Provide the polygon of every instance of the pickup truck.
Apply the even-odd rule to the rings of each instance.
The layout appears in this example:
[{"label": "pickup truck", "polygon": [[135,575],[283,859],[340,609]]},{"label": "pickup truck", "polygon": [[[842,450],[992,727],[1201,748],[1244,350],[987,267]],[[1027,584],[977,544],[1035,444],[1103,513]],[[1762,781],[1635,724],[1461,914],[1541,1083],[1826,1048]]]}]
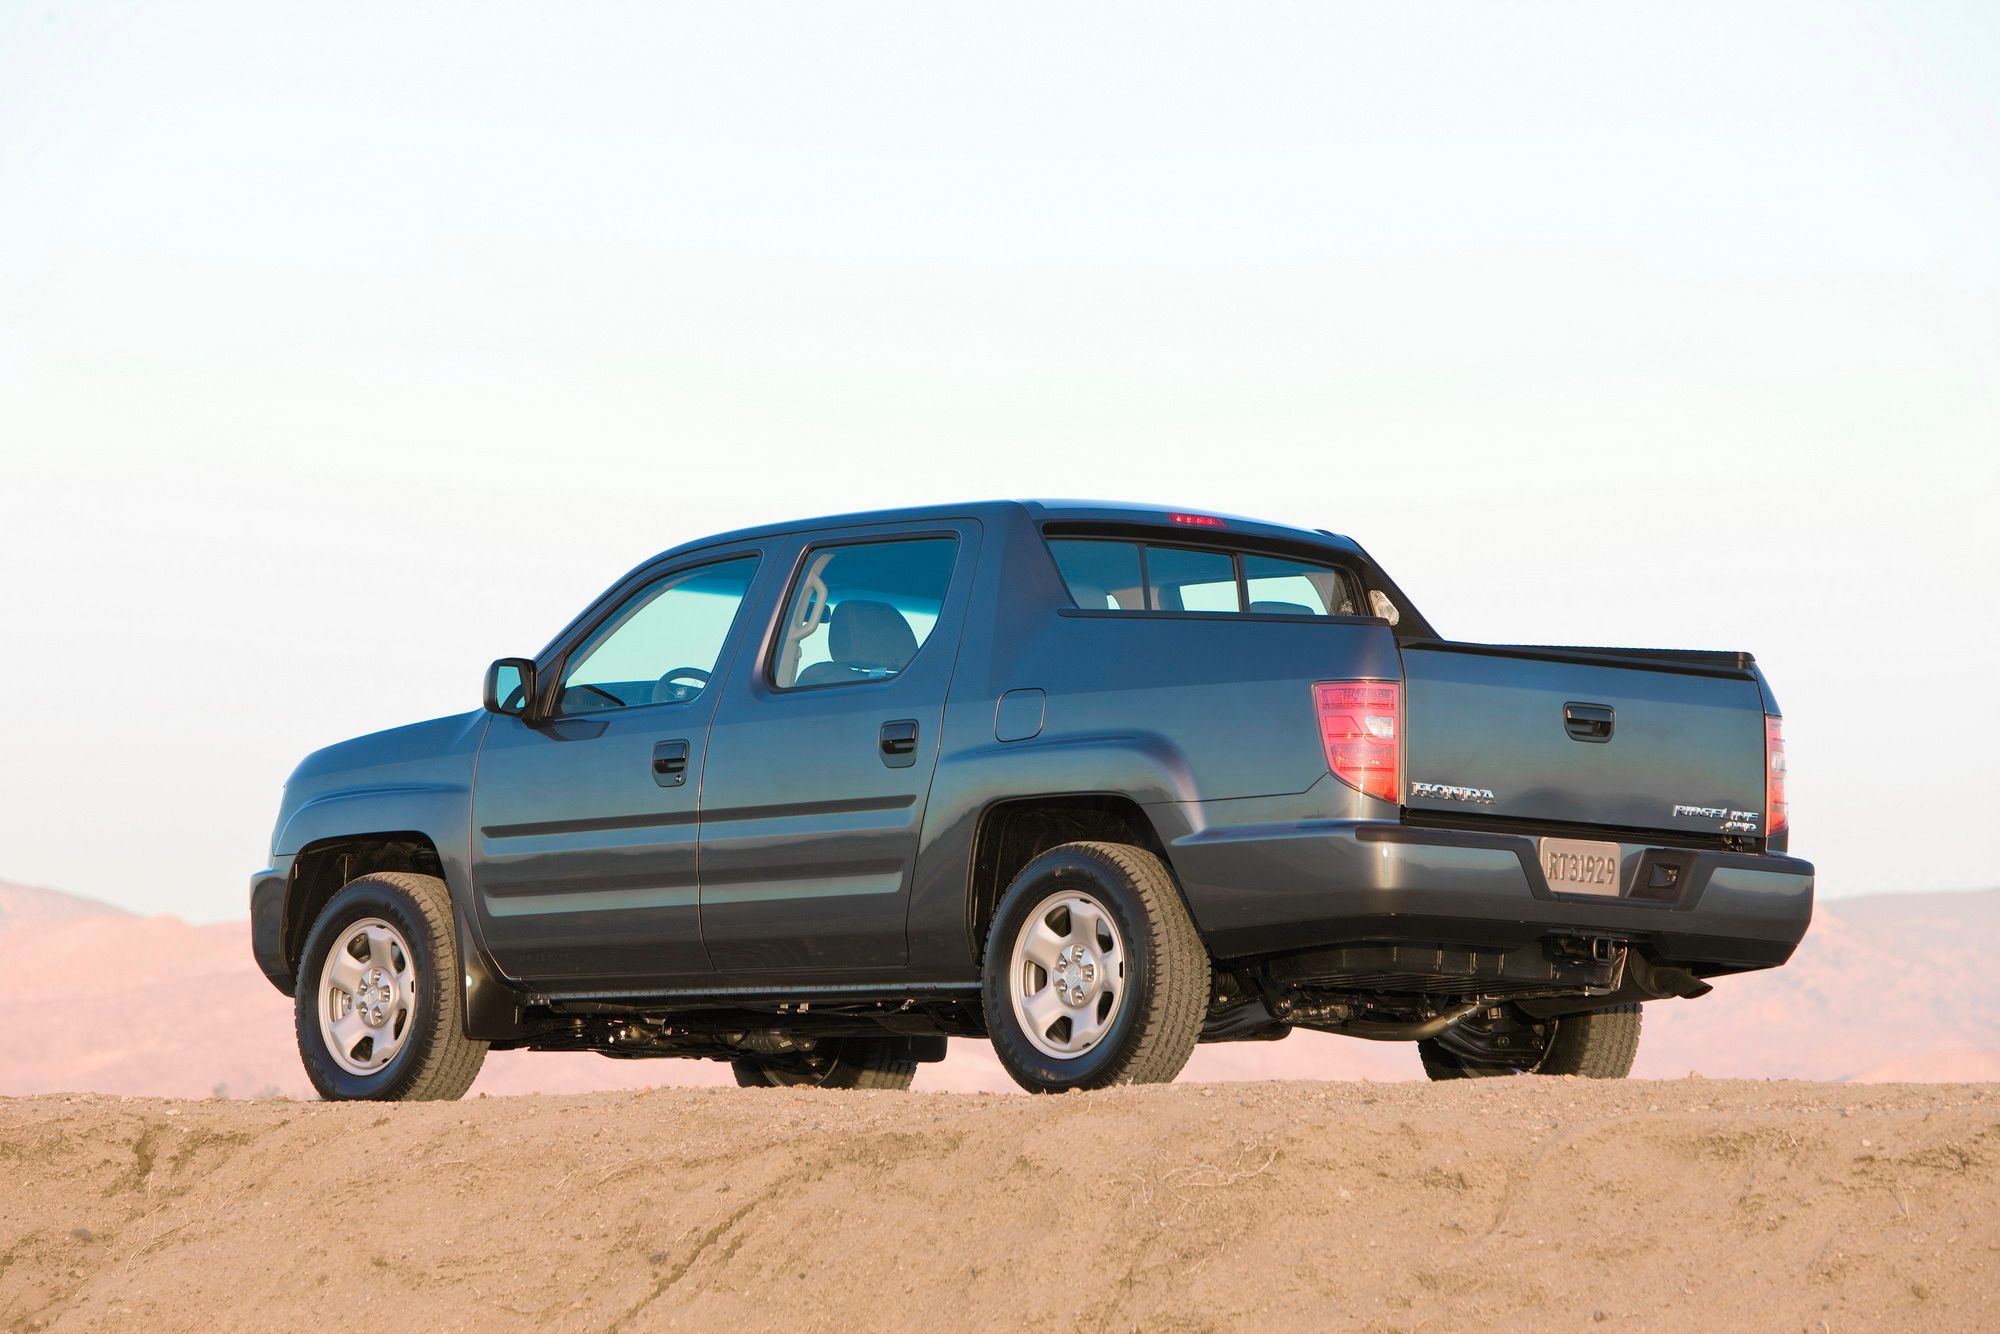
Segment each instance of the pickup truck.
[{"label": "pickup truck", "polygon": [[1218,514],[1085,502],[996,502],[855,515],[757,528],[677,546],[624,576],[533,656],[490,666],[481,709],[335,744],[306,758],[287,782],[267,867],[251,879],[254,957],[293,1007],[303,1065],[326,1098],[457,1098],[492,1047],[728,1060],[741,1084],[900,1089],[955,1036],[988,1038],[1010,1075],[1035,1092],[1173,1080],[1198,1042],[1280,1039],[1296,1028],[1415,1044],[1433,1079],[1528,1073],[1618,1077],[1630,1072],[1644,1001],[1705,994],[1710,977],[1783,964],[1809,926],[1814,868],[1789,856],[1780,710],[1749,653],[1483,645],[1443,640],[1362,547],[1344,537]]}]

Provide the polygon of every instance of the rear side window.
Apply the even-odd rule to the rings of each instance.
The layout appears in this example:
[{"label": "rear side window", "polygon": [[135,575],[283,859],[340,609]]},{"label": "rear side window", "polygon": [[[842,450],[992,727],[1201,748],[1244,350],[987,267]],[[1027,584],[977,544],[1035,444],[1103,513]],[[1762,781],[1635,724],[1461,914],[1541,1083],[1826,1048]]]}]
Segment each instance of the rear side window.
[{"label": "rear side window", "polygon": [[784,634],[771,669],[772,684],[780,689],[843,685],[893,678],[907,666],[935,627],[949,587],[958,543],[949,537],[823,546],[809,551],[787,605]]},{"label": "rear side window", "polygon": [[1337,567],[1273,556],[1177,546],[1085,538],[1050,540],[1048,544],[1077,607],[1089,610],[1191,612],[1310,616],[1363,614],[1351,575]]}]

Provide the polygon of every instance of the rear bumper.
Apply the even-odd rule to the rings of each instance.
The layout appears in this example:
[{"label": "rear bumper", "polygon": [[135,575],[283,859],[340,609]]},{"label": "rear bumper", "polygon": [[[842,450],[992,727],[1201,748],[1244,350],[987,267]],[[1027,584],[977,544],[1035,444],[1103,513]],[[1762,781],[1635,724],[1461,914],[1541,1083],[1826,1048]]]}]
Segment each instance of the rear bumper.
[{"label": "rear bumper", "polygon": [[253,955],[260,969],[280,992],[291,996],[295,985],[286,942],[287,924],[284,919],[287,888],[289,884],[291,859],[286,857],[281,865],[259,871],[251,877],[250,892],[251,935]]},{"label": "rear bumper", "polygon": [[[1606,936],[1644,946],[1655,961],[1712,973],[1773,966],[1787,961],[1811,922],[1814,870],[1810,863],[1787,857],[1671,849],[1681,867],[1672,901],[1555,894],[1542,876],[1535,837],[1420,828],[1384,821],[1328,820],[1208,829],[1176,841],[1168,851],[1212,954],[1237,960],[1362,941],[1403,941],[1508,948],[1556,935]],[[1628,891],[1652,845],[1623,842],[1621,849]]]}]

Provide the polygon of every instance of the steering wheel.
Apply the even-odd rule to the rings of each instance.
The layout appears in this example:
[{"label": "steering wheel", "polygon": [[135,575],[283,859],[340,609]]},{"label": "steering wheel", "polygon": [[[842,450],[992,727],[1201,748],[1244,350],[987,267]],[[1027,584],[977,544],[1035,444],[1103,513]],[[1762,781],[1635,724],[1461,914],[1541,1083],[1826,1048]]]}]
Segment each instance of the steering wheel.
[{"label": "steering wheel", "polygon": [[697,696],[710,680],[711,672],[690,666],[674,667],[660,677],[652,692],[652,702],[685,702]]}]

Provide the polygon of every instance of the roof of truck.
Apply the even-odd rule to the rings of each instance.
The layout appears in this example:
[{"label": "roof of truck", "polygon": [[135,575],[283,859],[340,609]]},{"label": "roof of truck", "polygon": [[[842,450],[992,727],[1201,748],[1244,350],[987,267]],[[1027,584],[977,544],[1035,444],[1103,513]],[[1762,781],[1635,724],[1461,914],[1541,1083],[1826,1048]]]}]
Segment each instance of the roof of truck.
[{"label": "roof of truck", "polygon": [[1097,500],[1061,499],[981,500],[968,503],[909,507],[795,519],[705,537],[676,547],[674,551],[818,529],[891,524],[965,517],[1001,518],[1009,510],[1024,512],[1032,521],[1114,525],[1139,525],[1181,530],[1190,536],[1235,533],[1323,545],[1358,554],[1360,548],[1352,540],[1323,529],[1311,530],[1203,508]]}]

